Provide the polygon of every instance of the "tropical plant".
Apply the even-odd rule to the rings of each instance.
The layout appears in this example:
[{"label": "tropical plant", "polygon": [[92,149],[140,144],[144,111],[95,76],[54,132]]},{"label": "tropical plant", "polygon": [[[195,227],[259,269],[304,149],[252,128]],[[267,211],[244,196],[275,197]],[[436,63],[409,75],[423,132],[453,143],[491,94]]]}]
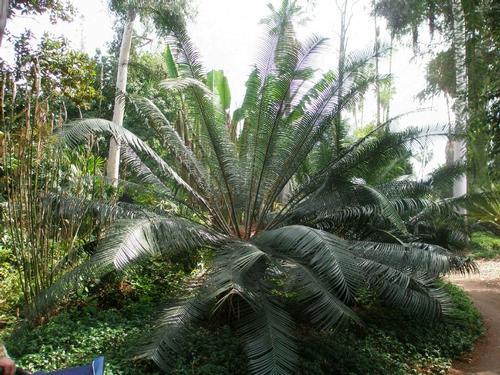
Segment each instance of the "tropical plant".
[{"label": "tropical plant", "polygon": [[497,236],[500,235],[500,194],[498,190],[498,187],[494,186],[491,191],[471,194],[463,200],[462,205],[466,208],[468,217],[475,229],[482,231],[488,231]]},{"label": "tropical plant", "polygon": [[[369,53],[347,58],[342,73],[329,72],[317,79],[310,61],[324,44],[324,39],[315,36],[300,44],[293,31],[294,3],[286,0],[267,20],[268,35],[257,63],[247,83],[247,91],[243,105],[230,120],[224,110],[217,90],[210,90],[197,52],[183,29],[175,30],[174,55],[178,56],[177,77],[163,81],[164,88],[181,91],[187,107],[187,138],[183,138],[150,99],[130,97],[150,124],[157,124],[170,156],[164,160],[146,143],[129,131],[106,120],[95,119],[78,121],[64,127],[59,135],[64,144],[75,146],[96,134],[109,134],[121,141],[124,163],[140,182],[157,192],[159,198],[149,206],[142,206],[143,214],[116,221],[88,260],[64,276],[40,297],[39,302],[49,307],[84,278],[124,268],[154,253],[192,252],[202,249],[213,256],[193,282],[185,298],[164,311],[154,334],[148,336],[148,344],[141,348],[139,357],[150,357],[164,370],[169,372],[170,358],[179,348],[179,342],[194,325],[210,317],[226,320],[235,327],[248,354],[250,371],[257,374],[293,374],[299,359],[294,335],[296,318],[284,304],[293,296],[305,319],[319,329],[329,330],[348,318],[362,324],[352,308],[362,290],[368,287],[388,304],[428,319],[436,319],[451,312],[447,296],[432,283],[440,274],[467,267],[463,260],[440,247],[412,241],[375,242],[349,239],[312,226],[304,217],[303,211],[333,210],[338,201],[325,195],[337,177],[345,178],[350,184],[374,197],[380,208],[379,214],[392,224],[393,233],[406,235],[407,231],[394,205],[378,191],[361,181],[350,180],[355,166],[370,168],[369,151],[390,150],[391,142],[377,143],[366,137],[348,147],[322,169],[300,182],[295,177],[323,135],[329,131],[338,111],[356,101],[376,79],[365,66],[372,57]],[[175,202],[178,208],[165,213],[155,204],[164,200]],[[235,141],[230,136],[232,125],[237,128]],[[338,94],[339,86],[343,92],[341,100]]]}]

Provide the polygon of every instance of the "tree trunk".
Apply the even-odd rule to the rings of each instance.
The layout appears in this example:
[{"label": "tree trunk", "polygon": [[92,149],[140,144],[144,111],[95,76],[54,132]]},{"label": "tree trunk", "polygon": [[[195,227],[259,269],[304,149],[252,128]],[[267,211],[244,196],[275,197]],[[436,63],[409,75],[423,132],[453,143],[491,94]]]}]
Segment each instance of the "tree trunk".
[{"label": "tree trunk", "polygon": [[[128,66],[131,48],[134,21],[136,16],[134,12],[130,12],[128,21],[125,27],[122,38],[119,57],[116,84],[116,90],[113,117],[113,122],[118,126],[123,126],[123,120],[125,108],[124,94],[126,93],[126,89],[128,72]],[[119,175],[120,153],[120,144],[115,138],[111,138],[109,148],[109,153],[107,163],[107,177],[111,180],[113,185],[117,186]]]},{"label": "tree trunk", "polygon": [[379,69],[379,50],[380,52],[379,37],[380,31],[377,20],[377,15],[375,12],[374,16],[375,38],[374,46],[375,54],[375,68],[376,80],[375,84],[376,96],[376,126],[378,127],[381,123],[381,97],[380,92]]},{"label": "tree trunk", "polygon": [[[463,139],[467,124],[467,78],[466,55],[466,38],[463,7],[460,0],[452,0],[453,28],[453,47],[455,60],[456,82],[456,95],[453,107],[455,118],[455,134],[461,137],[453,139],[453,162],[465,162],[466,154],[466,144]],[[453,197],[458,197],[467,193],[467,180],[465,174],[463,176],[455,180],[453,187]]]},{"label": "tree trunk", "polygon": [[0,47],[2,44],[2,42],[6,26],[8,14],[9,4],[9,0],[0,0]]},{"label": "tree trunk", "polygon": [[[450,112],[449,96],[445,91],[444,95],[445,95],[447,109],[448,127],[447,143],[445,147],[445,162],[448,167],[454,164],[454,143],[452,135],[452,122]],[[447,196],[453,196],[453,187],[446,191]]]},{"label": "tree trunk", "polygon": [[[394,40],[394,36],[391,32],[390,46],[389,55],[389,71],[388,73],[390,77],[389,88],[389,89],[386,107],[384,111],[383,121],[388,122],[390,114],[390,106],[392,98],[392,89],[393,85],[392,74],[393,52]],[[389,131],[389,124],[387,124],[387,128],[386,131]]]},{"label": "tree trunk", "polygon": [[[343,0],[342,4],[337,1],[337,7],[340,12],[340,24],[339,47],[338,72],[338,79],[339,83],[338,92],[338,98],[337,103],[340,109],[342,105],[343,87],[343,81],[345,77],[344,73],[346,56],[347,40],[347,33],[349,25],[349,20],[347,16],[347,6],[348,2],[347,0]],[[333,137],[333,145],[335,149],[334,152],[339,155],[341,146],[342,111],[338,110],[334,120]]]}]

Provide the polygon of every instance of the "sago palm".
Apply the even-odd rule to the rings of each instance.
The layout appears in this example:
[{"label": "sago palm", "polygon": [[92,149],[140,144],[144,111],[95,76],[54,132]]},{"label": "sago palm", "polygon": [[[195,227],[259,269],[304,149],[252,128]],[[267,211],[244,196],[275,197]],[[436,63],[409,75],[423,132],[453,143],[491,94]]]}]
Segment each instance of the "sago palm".
[{"label": "sago palm", "polygon": [[[181,136],[151,101],[141,98],[131,98],[138,109],[159,133],[165,159],[132,133],[105,120],[83,120],[66,126],[59,135],[67,145],[79,144],[94,134],[110,134],[122,143],[123,161],[143,185],[148,185],[162,199],[174,202],[183,209],[172,212],[146,208],[115,222],[90,259],[65,276],[39,299],[41,304],[53,302],[83,277],[126,267],[145,257],[158,253],[187,252],[205,249],[214,256],[185,299],[166,309],[148,345],[142,349],[142,355],[151,358],[165,371],[169,371],[170,357],[180,347],[179,343],[192,326],[214,316],[223,316],[231,321],[247,352],[251,372],[257,374],[288,374],[294,372],[298,361],[298,350],[294,339],[295,319],[284,306],[286,297],[293,293],[303,310],[303,316],[319,330],[328,330],[347,318],[361,323],[351,308],[361,289],[370,288],[387,303],[428,319],[438,318],[450,311],[447,297],[432,284],[439,275],[463,266],[461,260],[440,247],[410,241],[389,243],[354,241],[311,226],[304,217],[315,219],[313,214],[302,215],[309,202],[313,207],[335,176],[328,172],[350,164],[361,155],[363,142],[354,145],[336,158],[329,167],[316,173],[300,184],[294,177],[342,107],[355,101],[375,79],[364,69],[371,56],[359,56],[346,63],[342,85],[343,97],[339,100],[337,74],[328,72],[315,81],[311,60],[324,44],[324,39],[315,36],[301,44],[296,39],[291,22],[294,6],[286,0],[268,21],[268,35],[261,54],[248,81],[244,104],[232,119],[223,111],[221,97],[207,87],[207,80],[196,51],[184,31],[176,31],[173,48],[179,60],[164,84],[165,88],[179,91],[186,108],[184,123],[190,137]],[[377,197],[382,215],[400,230],[404,230],[393,205],[367,185],[365,190]],[[338,201],[323,197],[323,209],[334,208]]]}]

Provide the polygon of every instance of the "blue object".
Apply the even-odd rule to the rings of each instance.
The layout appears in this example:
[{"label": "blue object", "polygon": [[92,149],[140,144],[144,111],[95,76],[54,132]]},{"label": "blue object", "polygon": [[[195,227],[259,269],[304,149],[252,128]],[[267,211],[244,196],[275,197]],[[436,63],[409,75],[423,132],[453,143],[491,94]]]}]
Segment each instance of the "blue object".
[{"label": "blue object", "polygon": [[37,372],[32,375],[104,375],[104,368],[105,364],[104,361],[104,357],[99,357],[94,359],[90,365],[60,370],[53,372]]}]

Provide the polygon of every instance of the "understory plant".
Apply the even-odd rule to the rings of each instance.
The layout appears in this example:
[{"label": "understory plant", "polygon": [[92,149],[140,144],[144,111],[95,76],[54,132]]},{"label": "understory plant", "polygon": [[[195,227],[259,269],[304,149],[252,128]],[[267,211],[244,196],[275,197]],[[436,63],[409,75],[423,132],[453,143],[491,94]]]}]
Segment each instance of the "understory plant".
[{"label": "understory plant", "polygon": [[[383,193],[357,176],[356,172],[388,154],[401,152],[392,144],[408,142],[414,131],[372,137],[368,135],[332,156],[326,165],[303,179],[296,176],[340,110],[356,101],[376,79],[368,67],[372,53],[353,56],[346,62],[342,74],[332,71],[318,76],[312,61],[326,41],[316,36],[300,43],[293,30],[294,3],[286,1],[265,20],[268,33],[258,60],[250,76],[243,105],[230,117],[223,88],[212,88],[199,60],[198,53],[183,29],[175,30],[171,46],[172,54],[168,56],[169,78],[163,82],[163,88],[177,92],[183,104],[183,133],[148,99],[135,97],[129,98],[157,134],[164,149],[161,157],[152,147],[129,131],[103,119],[82,120],[65,126],[58,134],[62,143],[74,147],[94,136],[111,135],[121,143],[122,162],[132,179],[121,184],[146,187],[156,198],[138,207],[131,202],[125,210],[130,213],[113,224],[89,259],[62,277],[39,298],[38,305],[53,306],[66,292],[80,283],[83,278],[102,275],[114,269],[120,270],[156,253],[193,253],[201,250],[207,254],[201,271],[191,280],[185,297],[164,310],[153,332],[148,333],[145,346],[138,348],[138,357],[152,358],[165,372],[171,371],[172,358],[189,332],[208,319],[225,322],[234,328],[248,357],[250,372],[256,374],[288,374],[296,371],[299,361],[299,352],[295,336],[297,318],[304,319],[317,330],[330,330],[348,319],[363,325],[353,308],[367,289],[382,298],[384,302],[425,319],[439,319],[453,311],[445,292],[433,284],[438,277],[453,270],[467,270],[468,262],[439,246],[420,242],[408,229],[400,214],[401,208]],[[371,208],[360,208],[366,215],[384,221],[385,241],[371,240],[342,227],[343,217],[336,208],[343,195],[369,203]],[[102,213],[113,208],[89,200],[88,205]],[[418,210],[424,202],[415,197],[408,200],[411,209]],[[290,312],[287,303],[291,298],[298,307],[298,316]],[[341,225],[322,225],[333,220]],[[163,202],[169,202],[173,205],[166,210]]]}]

